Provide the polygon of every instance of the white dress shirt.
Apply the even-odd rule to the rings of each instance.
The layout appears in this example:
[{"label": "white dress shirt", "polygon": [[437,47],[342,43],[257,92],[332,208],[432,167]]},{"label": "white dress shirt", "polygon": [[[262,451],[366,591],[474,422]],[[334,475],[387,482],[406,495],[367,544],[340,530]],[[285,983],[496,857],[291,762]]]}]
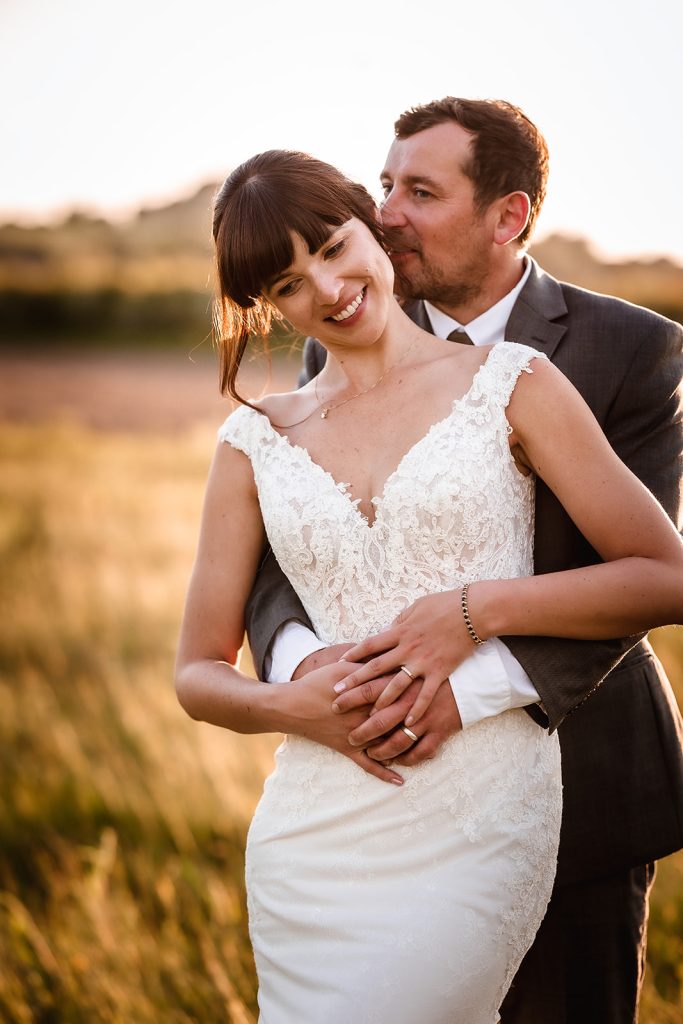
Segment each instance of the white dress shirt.
[{"label": "white dress shirt", "polygon": [[[449,679],[464,728],[506,710],[539,702],[539,696],[525,671],[499,638],[492,638],[479,647],[450,675]],[[531,271],[531,259],[526,256],[526,267],[518,284],[496,304],[466,325],[461,324],[429,303],[424,304],[435,335],[443,339],[456,329],[465,330],[475,346],[495,344],[504,339],[507,322],[515,302]],[[298,665],[310,654],[325,647],[310,629],[291,619],[278,629],[272,645],[270,658],[266,658],[265,670],[268,682],[289,682]]]}]

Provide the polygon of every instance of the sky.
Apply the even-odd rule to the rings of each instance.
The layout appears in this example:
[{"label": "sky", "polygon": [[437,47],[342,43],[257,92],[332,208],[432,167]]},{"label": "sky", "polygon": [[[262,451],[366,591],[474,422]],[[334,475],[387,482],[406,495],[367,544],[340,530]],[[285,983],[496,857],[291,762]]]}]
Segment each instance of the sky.
[{"label": "sky", "polygon": [[241,0],[15,0],[0,1],[0,220],[47,221],[74,207],[117,217],[188,194],[207,181],[220,181],[232,167],[259,150],[278,147],[302,149],[339,166],[379,196],[378,177],[392,137],[393,121],[407,107],[447,95],[506,98],[522,107],[547,136],[551,154],[550,191],[535,234],[539,239],[556,231],[589,238],[604,257],[669,255],[683,263],[683,146],[682,3],[678,0],[528,0],[520,6],[505,0],[411,0],[336,0]]}]

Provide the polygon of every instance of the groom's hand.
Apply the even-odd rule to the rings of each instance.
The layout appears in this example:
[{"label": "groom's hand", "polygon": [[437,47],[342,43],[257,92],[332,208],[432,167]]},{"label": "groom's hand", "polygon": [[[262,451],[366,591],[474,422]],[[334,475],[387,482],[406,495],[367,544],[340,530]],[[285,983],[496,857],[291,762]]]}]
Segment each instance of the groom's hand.
[{"label": "groom's hand", "polygon": [[385,764],[395,761],[399,764],[412,767],[434,757],[444,742],[449,738],[462,730],[462,723],[458,707],[449,682],[445,680],[432,701],[428,709],[411,730],[419,737],[415,744],[400,730],[386,741],[366,748],[368,756]]},{"label": "groom's hand", "polygon": [[342,656],[353,646],[345,643],[328,646],[307,656],[297,667],[292,676],[292,680],[296,680],[300,679],[305,675],[322,667],[339,661]]},{"label": "groom's hand", "polygon": [[363,770],[385,782],[401,784],[403,780],[399,774],[369,756],[362,748],[349,743],[349,733],[367,720],[368,708],[360,708],[343,715],[332,713],[333,686],[354,671],[354,664],[337,661],[313,670],[294,682],[276,685],[282,731],[307,738],[337,751],[357,763]]},{"label": "groom's hand", "polygon": [[393,674],[393,679],[376,701],[376,710],[383,710],[402,695],[412,679],[422,680],[421,690],[406,720],[406,725],[411,727],[422,718],[445,678],[474,651],[474,644],[468,633],[462,613],[460,590],[422,596],[401,612],[388,629],[373,635],[355,646],[348,652],[347,659],[354,662],[364,662],[351,677],[340,682],[336,690],[338,694],[363,685],[379,676]]},{"label": "groom's hand", "polygon": [[[396,760],[402,765],[413,766],[433,757],[446,739],[462,730],[462,723],[457,704],[448,680],[444,680],[426,712],[410,730],[419,738],[415,742],[403,729],[404,720],[418,695],[421,683],[413,683],[396,702],[387,707],[375,712],[348,735],[352,746],[364,748],[369,757],[383,763]],[[357,689],[364,690],[366,701],[377,697],[386,684],[386,680],[374,680]],[[349,700],[356,691],[352,691],[344,697]]]}]

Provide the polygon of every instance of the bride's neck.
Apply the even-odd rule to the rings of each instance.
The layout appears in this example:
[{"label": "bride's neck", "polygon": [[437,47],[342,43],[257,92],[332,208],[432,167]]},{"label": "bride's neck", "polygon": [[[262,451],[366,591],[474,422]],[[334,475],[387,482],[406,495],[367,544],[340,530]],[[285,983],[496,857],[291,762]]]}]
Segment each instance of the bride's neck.
[{"label": "bride's neck", "polygon": [[327,348],[328,356],[324,369],[321,373],[318,383],[330,391],[353,390],[360,391],[373,385],[396,365],[406,361],[415,345],[415,340],[420,330],[405,316],[398,324],[388,326],[384,333],[371,346],[354,348],[342,347],[337,348],[331,345]]}]

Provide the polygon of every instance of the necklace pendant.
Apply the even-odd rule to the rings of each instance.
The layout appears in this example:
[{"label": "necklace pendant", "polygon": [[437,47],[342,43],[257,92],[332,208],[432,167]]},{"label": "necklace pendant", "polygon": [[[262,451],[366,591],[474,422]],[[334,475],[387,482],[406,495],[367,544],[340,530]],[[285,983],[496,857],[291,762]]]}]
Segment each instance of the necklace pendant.
[{"label": "necklace pendant", "polygon": [[326,419],[328,415],[328,409],[324,408],[321,413],[320,416],[321,419]]}]

